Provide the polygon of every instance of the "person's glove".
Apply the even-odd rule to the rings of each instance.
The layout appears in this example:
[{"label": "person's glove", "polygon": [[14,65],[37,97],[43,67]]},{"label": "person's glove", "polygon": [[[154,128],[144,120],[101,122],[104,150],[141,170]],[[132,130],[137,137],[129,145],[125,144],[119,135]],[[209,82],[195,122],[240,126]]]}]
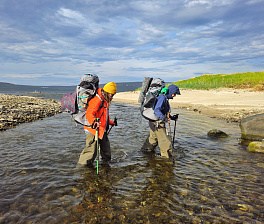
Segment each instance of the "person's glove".
[{"label": "person's glove", "polygon": [[91,127],[91,128],[96,129],[98,129],[100,125],[99,119],[97,117],[92,124]]},{"label": "person's glove", "polygon": [[170,119],[173,120],[177,120],[178,119],[178,115],[180,114],[176,114],[174,115],[170,115]]},{"label": "person's glove", "polygon": [[114,121],[114,126],[118,126],[117,122],[117,118],[115,116]]}]

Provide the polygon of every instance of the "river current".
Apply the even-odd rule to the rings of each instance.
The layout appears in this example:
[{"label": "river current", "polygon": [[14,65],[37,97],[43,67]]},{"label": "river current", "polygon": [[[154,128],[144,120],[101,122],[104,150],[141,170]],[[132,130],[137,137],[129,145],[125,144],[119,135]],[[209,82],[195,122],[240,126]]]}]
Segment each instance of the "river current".
[{"label": "river current", "polygon": [[[248,153],[239,142],[240,132],[238,124],[210,118],[197,113],[181,110],[176,110],[172,113],[179,113],[179,118],[176,124],[175,150],[177,157],[174,165],[167,161],[151,155],[143,154],[140,149],[148,133],[148,122],[141,117],[137,106],[133,105],[113,103],[111,107],[111,117],[117,116],[119,126],[113,127],[109,135],[112,151],[112,162],[110,168],[99,165],[99,174],[93,169],[77,166],[78,157],[85,144],[85,135],[81,127],[75,125],[69,114],[65,113],[31,123],[22,124],[15,128],[0,133],[0,223],[130,223],[264,223],[264,158],[263,154]],[[212,139],[207,136],[207,132],[215,127],[229,134],[229,138],[219,139]],[[172,122],[171,127],[172,134],[176,123]]]}]

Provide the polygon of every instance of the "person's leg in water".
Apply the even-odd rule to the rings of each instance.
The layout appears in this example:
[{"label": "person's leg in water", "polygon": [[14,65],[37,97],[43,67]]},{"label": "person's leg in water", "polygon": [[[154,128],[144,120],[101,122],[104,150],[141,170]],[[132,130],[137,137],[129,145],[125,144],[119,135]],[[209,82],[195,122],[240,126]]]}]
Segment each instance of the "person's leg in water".
[{"label": "person's leg in water", "polygon": [[82,152],[81,153],[79,159],[78,164],[85,165],[87,165],[89,167],[93,167],[93,163],[95,159],[97,154],[96,149],[96,145],[97,145],[95,140],[95,136],[90,133],[86,133],[86,145]]},{"label": "person's leg in water", "polygon": [[155,153],[155,149],[158,144],[157,139],[156,137],[155,139],[155,135],[154,133],[151,129],[150,132],[145,141],[142,147],[141,148],[142,152],[147,153]]},{"label": "person's leg in water", "polygon": [[157,128],[156,133],[155,131],[158,140],[158,144],[160,149],[161,156],[166,158],[170,158],[172,157],[173,149],[171,141],[171,138],[167,135],[165,127],[159,127],[161,128]]},{"label": "person's leg in water", "polygon": [[111,151],[110,142],[108,138],[107,133],[105,133],[102,140],[99,140],[100,144],[100,151],[102,159],[103,165],[108,166],[109,166],[109,162],[111,161]]},{"label": "person's leg in water", "polygon": [[144,143],[141,149],[144,153],[156,153],[155,150],[156,146],[158,145],[158,141],[157,137],[155,133],[156,127],[156,122],[153,122],[149,121],[149,125],[150,129],[149,134]]}]

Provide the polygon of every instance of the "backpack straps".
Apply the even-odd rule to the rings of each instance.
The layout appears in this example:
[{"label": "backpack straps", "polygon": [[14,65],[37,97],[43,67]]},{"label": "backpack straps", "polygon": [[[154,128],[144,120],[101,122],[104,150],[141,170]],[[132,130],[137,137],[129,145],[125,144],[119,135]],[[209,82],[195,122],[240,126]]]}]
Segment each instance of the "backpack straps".
[{"label": "backpack straps", "polygon": [[101,103],[99,109],[103,107],[103,101],[99,94],[95,93],[97,94],[94,96],[96,96],[100,99]]}]

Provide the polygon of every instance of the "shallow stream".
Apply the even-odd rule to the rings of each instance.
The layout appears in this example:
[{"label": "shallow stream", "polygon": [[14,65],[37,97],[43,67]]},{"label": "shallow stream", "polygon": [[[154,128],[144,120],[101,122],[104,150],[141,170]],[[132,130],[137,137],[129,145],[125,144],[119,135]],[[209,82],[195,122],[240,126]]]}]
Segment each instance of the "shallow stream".
[{"label": "shallow stream", "polygon": [[[180,114],[177,122],[175,146],[177,157],[175,165],[151,155],[142,154],[140,149],[148,133],[148,123],[142,119],[136,106],[120,104],[112,104],[111,109],[111,115],[118,117],[118,126],[112,129],[109,136],[111,144],[113,160],[110,168],[100,166],[98,176],[95,170],[76,166],[79,154],[84,146],[85,137],[81,128],[75,126],[71,120],[70,115],[65,113],[31,123],[19,125],[17,128],[5,131],[0,133],[0,223],[134,223],[264,223],[264,154],[255,154],[247,152],[243,146],[239,144],[240,130],[237,124],[209,118],[197,113],[180,110],[174,111]],[[207,136],[207,132],[215,127],[229,134],[229,138],[221,139],[212,139]],[[174,121],[171,126],[172,133],[174,128]]]}]

